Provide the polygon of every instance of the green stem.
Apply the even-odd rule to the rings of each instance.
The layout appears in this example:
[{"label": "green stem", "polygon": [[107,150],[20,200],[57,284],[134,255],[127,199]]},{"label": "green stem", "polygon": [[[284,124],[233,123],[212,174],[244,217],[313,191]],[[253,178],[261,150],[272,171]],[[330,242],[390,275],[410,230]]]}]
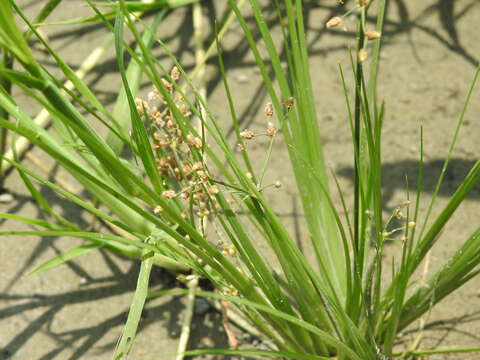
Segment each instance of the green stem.
[{"label": "green stem", "polygon": [[[1,58],[0,66],[10,71],[13,67],[13,58],[9,52],[5,49],[3,49],[2,60]],[[7,145],[7,136],[8,130],[3,127],[0,130],[0,154],[2,157],[5,153]],[[10,94],[11,92],[12,83],[8,78],[0,76],[0,86],[4,89],[6,93]],[[3,162],[0,162],[0,191],[3,189],[4,185],[5,176],[2,170],[2,166]],[[8,120],[9,116],[8,112],[2,108],[0,108],[0,117]]]},{"label": "green stem", "polygon": [[118,346],[115,352],[115,360],[127,359],[129,353],[132,348],[133,342],[140,320],[142,311],[144,307],[145,301],[148,294],[148,285],[153,263],[151,254],[143,252],[145,259],[141,264],[139,275],[138,274],[137,287],[132,302],[125,327]]},{"label": "green stem", "polygon": [[360,170],[360,152],[361,130],[361,92],[363,73],[363,67],[358,55],[358,51],[363,48],[364,44],[363,26],[360,24],[358,32],[357,58],[356,69],[356,77],[354,115],[354,149],[355,153],[354,162],[354,245],[356,253],[359,254],[360,248],[359,240],[360,234],[360,178],[359,174]]},{"label": "green stem", "polygon": [[476,347],[478,348],[468,348],[454,349],[456,348],[448,349],[440,349],[422,350],[412,351],[405,354],[406,353],[397,353],[393,354],[394,357],[417,356],[429,355],[440,354],[466,353],[480,352],[480,347]]}]

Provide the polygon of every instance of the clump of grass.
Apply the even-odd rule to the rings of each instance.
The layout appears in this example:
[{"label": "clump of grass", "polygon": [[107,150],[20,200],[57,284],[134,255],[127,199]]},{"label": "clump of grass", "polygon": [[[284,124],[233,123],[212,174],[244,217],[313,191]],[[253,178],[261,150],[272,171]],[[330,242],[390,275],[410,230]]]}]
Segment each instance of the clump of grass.
[{"label": "clump of grass", "polygon": [[[352,56],[353,90],[347,87],[343,68],[338,69],[345,92],[346,112],[351,125],[355,174],[354,201],[351,212],[342,197],[343,209],[334,208],[316,115],[300,0],[274,1],[282,31],[287,68],[283,67],[258,1],[251,0],[249,4],[269,60],[265,60],[236,1],[228,0],[230,11],[236,16],[257,63],[271,102],[265,106],[265,118],[270,122],[264,132],[270,138],[267,160],[271,153],[273,140],[281,138],[287,147],[317,264],[310,264],[266,199],[263,182],[266,166],[255,170],[249,157],[247,144],[260,134],[239,127],[234,103],[222,58],[221,39],[215,36],[219,73],[223,80],[239,152],[228,140],[216,118],[186,72],[161,40],[154,35],[163,14],[159,14],[150,25],[141,21],[145,33],[140,34],[131,15],[138,8],[122,0],[114,4],[115,26],[107,22],[112,12],[102,13],[92,1],[88,3],[113,34],[122,85],[117,106],[127,111],[111,114],[47,43],[13,0],[0,2],[0,43],[24,69],[20,71],[0,67],[0,73],[52,113],[60,140],[75,145],[68,149],[32,121],[6,90],[0,87],[0,105],[16,122],[0,118],[0,126],[30,140],[76,178],[104,208],[100,208],[23,167],[17,158],[12,162],[40,206],[51,216],[52,222],[2,214],[44,229],[36,231],[5,231],[1,234],[64,235],[85,239],[88,244],[72,249],[37,269],[43,271],[101,246],[141,261],[138,283],[123,335],[116,350],[116,358],[126,358],[131,349],[146,297],[167,294],[186,294],[188,290],[177,289],[148,294],[148,281],[152,265],[164,266],[192,273],[188,276],[209,278],[218,292],[194,291],[198,295],[234,303],[257,329],[276,344],[272,351],[246,350],[223,350],[193,351],[188,354],[212,353],[269,356],[297,359],[371,359],[408,358],[429,353],[415,348],[395,354],[394,347],[398,334],[453,291],[478,274],[480,259],[479,227],[423,286],[414,287],[413,275],[460,203],[480,180],[480,162],[476,163],[436,218],[428,221],[443,175],[439,179],[424,225],[418,224],[422,176],[419,177],[415,200],[408,199],[387,221],[383,220],[381,185],[381,132],[385,108],[376,95],[376,87],[385,0],[378,1],[376,29],[366,29],[366,18],[371,5],[369,1],[357,1],[348,12],[358,14],[357,50]],[[32,178],[121,230],[121,236],[83,230],[54,211],[36,188]],[[13,19],[14,8],[79,92],[68,91],[37,62]],[[402,248],[400,260],[394,266],[390,284],[382,284],[384,244],[400,232]],[[479,71],[475,72],[443,169],[448,165]],[[166,69],[150,51],[155,41],[170,58],[174,67]],[[267,244],[282,269],[277,273],[258,249],[259,242]],[[137,99],[138,83],[142,75],[148,78],[153,88],[147,99]],[[92,129],[95,120],[109,130],[105,139]],[[123,41],[126,29],[135,38],[136,50]],[[327,28],[341,25],[340,17],[328,21]],[[391,229],[392,218],[401,220],[401,227]],[[133,158],[121,157],[123,147],[129,150]],[[205,231],[205,221],[212,225],[214,235]],[[124,58],[126,52],[132,57],[127,68]],[[200,120],[201,128],[194,126],[192,116]],[[343,221],[340,210],[348,215]],[[424,163],[420,153],[419,168]],[[373,41],[372,51],[366,44]],[[370,62],[369,72],[363,68]]]}]

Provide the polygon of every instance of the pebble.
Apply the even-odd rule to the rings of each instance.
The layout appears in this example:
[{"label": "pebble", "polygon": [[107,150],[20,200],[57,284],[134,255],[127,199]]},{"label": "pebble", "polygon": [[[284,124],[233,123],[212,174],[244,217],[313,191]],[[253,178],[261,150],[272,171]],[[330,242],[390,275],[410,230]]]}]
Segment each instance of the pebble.
[{"label": "pebble", "polygon": [[0,195],[0,203],[2,203],[6,204],[10,203],[14,201],[14,196],[11,194],[6,192],[1,194]]},{"label": "pebble", "polygon": [[243,74],[238,74],[236,77],[237,82],[242,84],[244,83],[248,83],[249,79],[247,75]]}]

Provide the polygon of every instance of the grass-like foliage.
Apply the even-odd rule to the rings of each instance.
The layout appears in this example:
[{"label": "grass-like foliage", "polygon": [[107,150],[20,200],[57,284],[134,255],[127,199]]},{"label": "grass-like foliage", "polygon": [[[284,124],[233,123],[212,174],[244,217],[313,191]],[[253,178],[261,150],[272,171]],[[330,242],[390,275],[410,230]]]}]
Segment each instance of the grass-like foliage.
[{"label": "grass-like foliage", "polygon": [[[473,187],[480,181],[480,161],[476,163],[444,207],[433,220],[429,217],[442,181],[441,175],[423,224],[418,224],[422,177],[422,153],[420,157],[416,193],[393,213],[403,225],[392,230],[391,219],[382,217],[382,195],[381,132],[385,107],[377,97],[376,87],[385,0],[352,2],[350,13],[358,14],[358,48],[352,52],[352,68],[347,71],[339,67],[339,80],[343,83],[354,148],[354,204],[335,209],[329,186],[330,182],[322,148],[306,44],[301,0],[274,0],[283,36],[282,56],[272,38],[258,0],[248,1],[255,23],[247,23],[235,0],[228,0],[229,10],[236,16],[257,63],[271,102],[266,106],[265,117],[271,120],[264,135],[285,142],[306,219],[316,264],[310,264],[264,195],[264,169],[253,169],[246,144],[257,134],[239,128],[234,101],[223,64],[220,35],[216,39],[218,73],[222,78],[228,101],[224,108],[230,113],[237,146],[228,141],[219,123],[185,71],[155,33],[167,8],[175,1],[160,1],[147,5],[137,2],[89,3],[97,15],[71,22],[102,21],[112,32],[122,85],[114,111],[110,112],[37,31],[37,26],[59,2],[51,0],[40,18],[30,21],[13,0],[0,1],[0,45],[19,66],[0,66],[0,76],[47,109],[53,119],[55,136],[38,126],[16,102],[6,87],[0,87],[1,127],[29,140],[79,181],[91,195],[92,201],[85,200],[25,168],[17,158],[12,161],[37,203],[51,216],[49,221],[2,215],[40,228],[36,231],[2,231],[2,235],[16,234],[78,237],[86,243],[55,258],[33,271],[40,272],[101,247],[141,261],[140,272],[127,323],[115,355],[117,359],[126,358],[132,346],[143,306],[147,297],[188,291],[177,290],[148,294],[148,282],[152,266],[162,266],[211,280],[218,292],[200,292],[196,295],[222,299],[236,305],[257,329],[276,344],[273,350],[210,350],[215,353],[300,359],[345,359],[354,360],[408,358],[418,354],[430,354],[413,348],[401,353],[393,353],[398,333],[428,312],[437,303],[480,272],[480,228],[423,284],[414,281],[414,273],[435,243],[446,223]],[[81,228],[54,211],[36,187],[40,183],[119,230],[116,234],[91,232]],[[25,38],[32,36],[38,39],[68,80],[74,84],[76,91],[69,91],[34,58]],[[402,250],[397,262],[383,275],[383,245],[393,237],[401,240]],[[445,163],[447,167],[478,75],[478,70],[468,92]],[[151,54],[152,43],[157,43],[175,67],[167,69]],[[150,25],[135,17],[134,10],[160,10]],[[142,77],[153,84],[147,100],[136,98]],[[268,246],[280,267],[276,272],[257,245]],[[378,21],[375,29],[366,29],[367,12],[375,8]],[[135,49],[124,42],[125,32],[135,39]],[[30,28],[22,34],[14,13]],[[349,90],[345,76],[352,73],[354,87]],[[327,27],[337,26],[343,19],[334,17]],[[366,42],[374,42],[367,62]],[[261,45],[253,37],[252,30],[261,34]],[[216,31],[220,34],[224,23],[220,22]],[[99,126],[108,131],[97,132]],[[382,283],[389,276],[392,282]]]}]

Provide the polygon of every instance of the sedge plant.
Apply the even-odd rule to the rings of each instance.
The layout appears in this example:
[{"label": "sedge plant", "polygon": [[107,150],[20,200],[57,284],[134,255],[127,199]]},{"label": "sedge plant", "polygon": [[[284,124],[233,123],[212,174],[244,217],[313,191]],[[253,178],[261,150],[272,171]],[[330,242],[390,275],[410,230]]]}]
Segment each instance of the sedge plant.
[{"label": "sedge plant", "polygon": [[[302,0],[274,0],[283,37],[281,52],[273,41],[259,0],[248,1],[255,24],[248,23],[235,0],[228,0],[229,11],[235,15],[253,54],[271,101],[265,108],[265,116],[271,120],[265,131],[271,142],[279,138],[286,144],[316,261],[310,263],[265,197],[264,171],[253,168],[247,143],[258,134],[240,128],[223,58],[220,36],[215,37],[219,75],[223,81],[236,144],[232,144],[195,84],[155,31],[164,13],[159,13],[150,24],[135,18],[133,2],[120,1],[108,4],[112,10],[103,13],[93,1],[87,2],[112,33],[122,86],[117,105],[122,111],[110,112],[46,41],[14,0],[0,2],[0,45],[21,65],[21,70],[0,67],[0,74],[51,113],[56,137],[36,125],[5,88],[0,88],[0,108],[15,121],[0,118],[0,126],[28,139],[75,177],[101,206],[97,206],[24,167],[18,158],[11,161],[40,207],[50,216],[50,221],[31,219],[6,213],[1,216],[39,227],[34,231],[1,231],[2,236],[12,234],[79,237],[86,243],[65,252],[34,270],[35,274],[102,247],[141,262],[137,285],[125,327],[115,352],[115,359],[126,359],[131,350],[146,298],[170,294],[187,294],[189,290],[173,289],[149,293],[148,282],[153,265],[209,279],[217,291],[196,291],[196,295],[234,303],[256,329],[275,344],[271,350],[244,349],[240,350],[214,349],[188,352],[191,356],[206,353],[231,354],[292,359],[334,359],[357,360],[405,358],[443,352],[476,351],[480,349],[453,349],[424,351],[412,348],[400,353],[394,348],[400,332],[428,312],[430,308],[478,274],[480,259],[480,227],[469,237],[422,286],[415,283],[415,272],[452,215],[480,179],[480,161],[476,163],[436,217],[429,219],[444,173],[439,178],[423,224],[418,224],[423,160],[421,151],[416,198],[406,202],[393,214],[402,220],[402,227],[392,230],[390,220],[383,219],[381,145],[385,107],[376,92],[381,36],[386,0],[377,0],[377,28],[366,29],[366,19],[372,5],[370,1],[353,2],[350,12],[358,15],[357,49],[351,55],[353,88],[347,86],[346,71],[339,67],[339,77],[345,89],[346,115],[351,124],[354,168],[354,201],[351,211],[342,196],[342,209],[335,208],[318,125],[305,36]],[[120,231],[111,234],[84,230],[53,210],[35,184],[48,187]],[[75,87],[75,92],[69,91],[36,60],[12,15],[15,11]],[[391,282],[384,284],[383,248],[395,232],[401,234],[401,257],[392,270]],[[444,171],[448,165],[478,74],[477,68],[445,160]],[[155,42],[171,60],[173,66],[168,68],[151,53]],[[153,86],[147,98],[138,98],[139,82],[143,75]],[[260,243],[269,247],[280,268],[275,270],[258,247]],[[126,31],[135,41],[135,49],[124,41]],[[104,127],[108,135],[101,137],[92,125]],[[342,17],[329,20],[328,27],[340,25]],[[374,43],[367,63],[367,42]],[[200,119],[200,128],[193,124],[192,117]],[[143,32],[133,23],[136,19],[143,25]],[[260,43],[252,33],[260,33]],[[131,56],[128,66],[124,55]]]}]

